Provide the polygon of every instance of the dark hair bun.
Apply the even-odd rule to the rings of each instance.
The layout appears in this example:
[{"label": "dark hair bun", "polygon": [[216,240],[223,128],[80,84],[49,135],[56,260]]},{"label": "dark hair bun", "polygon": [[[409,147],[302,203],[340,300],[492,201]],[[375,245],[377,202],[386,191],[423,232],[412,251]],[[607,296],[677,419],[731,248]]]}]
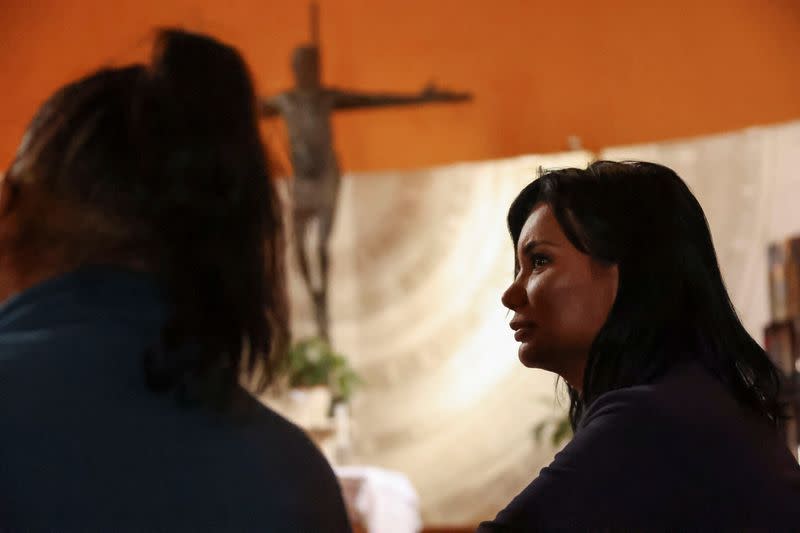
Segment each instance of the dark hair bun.
[{"label": "dark hair bun", "polygon": [[234,48],[205,36],[175,29],[166,29],[158,31],[150,66],[151,79],[155,89],[165,101],[165,108],[181,118],[178,126],[192,131],[196,134],[211,133],[216,137],[233,134],[243,124],[252,125],[256,119],[254,91],[247,67],[240,55]]}]

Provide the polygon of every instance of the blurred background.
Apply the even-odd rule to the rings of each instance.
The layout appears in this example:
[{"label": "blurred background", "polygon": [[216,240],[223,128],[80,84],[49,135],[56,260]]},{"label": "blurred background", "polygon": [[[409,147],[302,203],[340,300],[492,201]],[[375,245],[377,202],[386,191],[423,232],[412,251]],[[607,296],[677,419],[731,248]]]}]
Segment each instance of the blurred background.
[{"label": "blurred background", "polygon": [[[330,247],[329,342],[301,344],[316,335],[313,306],[292,254],[289,259],[296,362],[312,374],[320,357],[340,357],[359,379],[332,410],[327,398],[321,415],[310,414],[306,392],[318,385],[337,390],[324,368],[319,377],[290,378],[293,391],[265,399],[308,430],[338,469],[356,522],[367,531],[439,530],[469,528],[495,514],[537,474],[570,435],[560,430],[567,401],[558,401],[554,375],[521,367],[499,297],[512,275],[513,253],[503,220],[510,201],[541,167],[583,166],[596,157],[654,160],[674,168],[688,183],[705,207],[731,297],[751,335],[763,344],[765,328],[793,317],[774,302],[793,275],[791,250],[770,264],[767,248],[800,233],[800,7],[798,0],[633,1],[319,0],[320,75],[324,86],[368,92],[418,93],[427,85],[472,93],[468,102],[350,111],[332,114],[334,139],[343,175]],[[250,65],[259,93],[266,98],[292,88],[291,51],[311,38],[309,3],[296,0],[117,0],[0,0],[0,68],[4,106],[0,119],[0,163],[7,167],[34,111],[57,87],[100,66],[145,59],[154,27],[172,25],[210,34],[237,47]],[[293,174],[286,126],[280,117],[262,119],[265,142],[277,174],[290,179]],[[288,179],[280,181],[288,204],[293,201]]]}]

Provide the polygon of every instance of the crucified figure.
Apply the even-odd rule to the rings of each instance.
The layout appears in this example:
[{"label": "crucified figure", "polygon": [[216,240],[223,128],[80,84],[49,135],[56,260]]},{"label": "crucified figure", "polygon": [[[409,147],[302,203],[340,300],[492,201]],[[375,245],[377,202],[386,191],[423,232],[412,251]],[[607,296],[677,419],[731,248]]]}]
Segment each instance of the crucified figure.
[{"label": "crucified figure", "polygon": [[[335,110],[466,100],[470,98],[469,94],[444,91],[428,86],[417,94],[367,93],[337,89],[323,86],[320,79],[319,50],[314,30],[315,44],[297,47],[294,51],[292,61],[295,83],[294,88],[261,101],[260,111],[263,116],[282,115],[287,127],[294,177],[292,181],[292,210],[295,247],[301,272],[314,304],[315,318],[319,335],[329,341],[329,319],[327,302],[329,263],[328,245],[334,222],[341,174],[333,143],[331,115]],[[318,225],[316,241],[310,246],[317,262],[321,280],[312,280],[309,262],[311,256],[307,243],[310,225],[315,220]],[[316,27],[315,11],[312,11],[312,25]]]}]

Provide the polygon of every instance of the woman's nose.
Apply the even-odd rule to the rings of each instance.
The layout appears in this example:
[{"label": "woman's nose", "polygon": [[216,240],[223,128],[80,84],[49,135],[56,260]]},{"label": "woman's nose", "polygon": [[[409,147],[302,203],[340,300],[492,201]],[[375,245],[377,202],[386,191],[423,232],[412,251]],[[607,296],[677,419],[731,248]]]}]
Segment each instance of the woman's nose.
[{"label": "woman's nose", "polygon": [[515,311],[524,306],[526,299],[525,292],[516,280],[503,292],[501,299],[502,304],[510,310]]}]

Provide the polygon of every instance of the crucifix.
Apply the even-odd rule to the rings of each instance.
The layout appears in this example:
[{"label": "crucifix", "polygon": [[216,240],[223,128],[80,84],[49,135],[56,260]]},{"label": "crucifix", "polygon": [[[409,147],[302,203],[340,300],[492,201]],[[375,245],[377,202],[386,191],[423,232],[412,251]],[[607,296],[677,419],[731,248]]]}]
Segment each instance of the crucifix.
[{"label": "crucifix", "polygon": [[[260,112],[263,117],[282,115],[287,127],[294,176],[291,184],[293,229],[295,248],[301,272],[314,304],[315,320],[320,337],[329,341],[328,289],[329,257],[328,245],[334,222],[341,174],[333,143],[331,115],[334,111],[362,108],[419,104],[433,102],[451,102],[469,100],[470,94],[440,90],[430,84],[418,93],[407,94],[387,93],[370,93],[339,89],[322,85],[320,71],[318,13],[316,4],[311,5],[312,43],[295,48],[292,57],[292,66],[295,82],[295,87],[260,101]],[[312,280],[309,260],[316,260],[320,279]],[[316,221],[318,230],[314,242],[308,245],[311,223]]]}]

